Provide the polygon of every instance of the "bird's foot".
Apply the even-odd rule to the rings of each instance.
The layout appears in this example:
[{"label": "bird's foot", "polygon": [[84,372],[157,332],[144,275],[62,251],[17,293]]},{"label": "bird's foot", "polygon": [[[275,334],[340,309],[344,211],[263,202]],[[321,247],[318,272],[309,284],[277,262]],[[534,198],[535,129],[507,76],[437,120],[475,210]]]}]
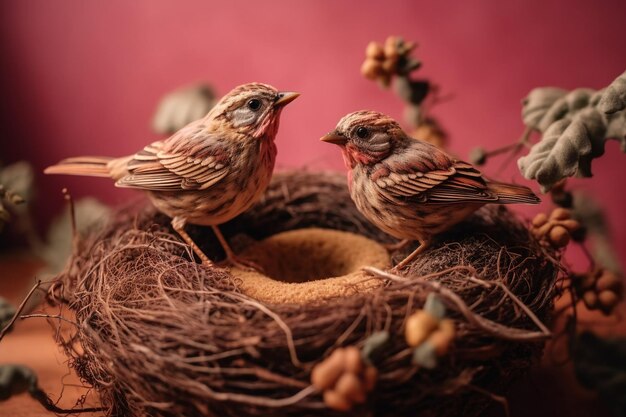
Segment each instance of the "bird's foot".
[{"label": "bird's foot", "polygon": [[421,241],[419,247],[417,248],[400,262],[391,269],[391,273],[398,274],[410,263],[429,246],[429,241]]}]

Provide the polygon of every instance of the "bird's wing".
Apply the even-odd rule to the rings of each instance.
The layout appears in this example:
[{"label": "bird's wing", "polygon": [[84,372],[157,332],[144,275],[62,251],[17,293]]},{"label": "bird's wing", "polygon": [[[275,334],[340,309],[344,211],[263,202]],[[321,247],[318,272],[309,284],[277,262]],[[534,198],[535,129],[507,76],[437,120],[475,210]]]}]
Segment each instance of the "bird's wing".
[{"label": "bird's wing", "polygon": [[410,147],[395,160],[385,162],[370,176],[383,194],[400,201],[427,203],[443,203],[486,202],[497,200],[497,196],[490,191],[480,172],[469,163],[454,160],[441,150],[433,146],[425,146],[421,142],[418,146]]},{"label": "bird's wing", "polygon": [[210,187],[225,177],[229,171],[229,163],[228,156],[224,149],[222,142],[211,134],[200,132],[196,129],[196,137],[185,137],[185,131],[180,132],[167,141],[157,141],[147,146],[130,160],[127,166],[129,174],[116,182],[116,186],[154,191],[204,190]]}]

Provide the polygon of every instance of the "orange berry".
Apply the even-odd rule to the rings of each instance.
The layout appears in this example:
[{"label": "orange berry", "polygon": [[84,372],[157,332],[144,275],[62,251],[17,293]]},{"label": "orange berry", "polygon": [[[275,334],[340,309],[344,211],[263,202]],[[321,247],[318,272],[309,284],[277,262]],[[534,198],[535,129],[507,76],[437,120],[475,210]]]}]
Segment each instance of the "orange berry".
[{"label": "orange berry", "polygon": [[374,60],[370,59],[366,59],[363,63],[361,67],[361,73],[365,78],[373,80],[377,78],[382,72],[382,68],[380,63]]},{"label": "orange berry", "polygon": [[405,327],[405,338],[408,345],[415,348],[425,341],[428,337],[438,326],[438,319],[426,311],[422,310],[418,310],[408,318]]},{"label": "orange berry", "polygon": [[583,294],[583,299],[584,303],[588,309],[595,309],[597,305],[598,301],[598,297],[596,293],[593,291],[588,291]]},{"label": "orange berry", "polygon": [[598,291],[602,291],[610,289],[619,289],[622,285],[621,279],[618,275],[611,271],[605,270],[604,269],[597,281],[595,286]]},{"label": "orange berry", "polygon": [[454,336],[442,330],[437,330],[429,337],[428,341],[434,348],[437,356],[444,356],[448,351]]},{"label": "orange berry", "polygon": [[546,214],[544,213],[539,213],[533,218],[532,222],[532,225],[536,227],[539,227],[547,223],[548,222],[548,218]]},{"label": "orange berry", "polygon": [[550,219],[553,220],[564,220],[569,219],[571,218],[571,214],[570,210],[564,208],[558,207],[560,208],[555,208],[550,215]]},{"label": "orange berry", "polygon": [[562,220],[555,223],[565,228],[570,232],[574,232],[580,228],[580,224],[577,220],[569,219],[565,219],[567,220]]},{"label": "orange berry", "polygon": [[311,384],[320,390],[325,390],[334,386],[337,380],[344,371],[345,353],[342,348],[338,348],[325,360],[316,365],[313,369],[311,375]]},{"label": "orange berry", "polygon": [[382,68],[385,73],[391,74],[395,73],[397,63],[397,59],[393,58],[387,58],[382,64]]},{"label": "orange berry", "polygon": [[383,46],[377,42],[373,41],[367,45],[366,50],[366,56],[369,58],[382,60],[385,56]]},{"label": "orange berry", "polygon": [[366,398],[363,385],[362,383],[356,375],[352,373],[346,372],[340,377],[335,386],[334,391],[343,397],[355,403],[363,403]]},{"label": "orange berry", "polygon": [[354,346],[350,346],[345,348],[344,361],[343,368],[348,372],[356,374],[360,373],[363,367],[363,364],[360,350]]},{"label": "orange berry", "polygon": [[385,42],[384,49],[384,53],[387,58],[397,58],[398,56],[398,51],[397,47],[398,45],[398,41],[397,37],[393,36],[389,36],[386,40]]},{"label": "orange berry", "polygon": [[599,303],[604,307],[609,308],[611,308],[617,305],[620,301],[618,295],[612,291],[608,290],[599,293],[598,296]]},{"label": "orange berry", "polygon": [[557,225],[550,230],[549,236],[549,240],[557,247],[564,247],[569,243],[570,239],[570,235],[568,231],[562,226]]},{"label": "orange berry", "polygon": [[348,411],[352,409],[352,403],[344,397],[336,392],[332,390],[326,390],[323,395],[324,403],[330,408],[339,411]]}]

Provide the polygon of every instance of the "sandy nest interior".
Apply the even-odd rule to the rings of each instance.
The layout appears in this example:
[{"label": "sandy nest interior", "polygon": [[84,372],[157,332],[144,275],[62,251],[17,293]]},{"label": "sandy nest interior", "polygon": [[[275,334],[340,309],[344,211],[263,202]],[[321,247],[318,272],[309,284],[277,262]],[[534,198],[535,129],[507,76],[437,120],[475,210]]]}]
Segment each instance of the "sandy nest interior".
[{"label": "sandy nest interior", "polygon": [[369,279],[362,267],[370,266],[385,268],[390,267],[390,259],[387,250],[375,241],[353,233],[328,229],[308,228],[279,233],[269,237],[245,249],[240,256],[254,262],[263,268],[263,273],[247,269],[236,268],[230,269],[233,276],[238,279],[239,287],[244,294],[267,303],[305,303],[316,302],[326,299],[351,295],[379,287],[382,281]]}]

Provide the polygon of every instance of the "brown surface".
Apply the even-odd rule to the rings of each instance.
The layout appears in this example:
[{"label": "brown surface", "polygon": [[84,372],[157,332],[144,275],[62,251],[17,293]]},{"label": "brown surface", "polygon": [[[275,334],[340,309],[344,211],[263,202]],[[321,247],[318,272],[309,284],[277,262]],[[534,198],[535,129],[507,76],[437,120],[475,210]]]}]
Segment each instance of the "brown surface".
[{"label": "brown surface", "polygon": [[[538,367],[527,377],[517,382],[511,390],[508,397],[510,404],[512,417],[525,416],[541,417],[566,416],[570,417],[609,416],[609,414],[592,393],[582,390],[573,379],[572,369],[569,365],[558,367],[550,364],[550,359],[546,357],[542,366]],[[80,383],[74,375],[70,373],[63,354],[58,349],[54,341],[54,334],[50,325],[44,319],[31,319],[18,322],[15,330],[0,343],[0,363],[18,363],[27,365],[37,372],[42,387],[54,400],[62,396],[58,406],[72,407],[79,396],[86,391],[73,385]],[[38,269],[36,263],[27,260],[3,257],[0,261],[0,294],[15,302],[20,300],[32,284],[32,278]],[[20,395],[0,404],[0,416],[5,417],[53,416],[27,395]],[[626,333],[626,322],[622,321],[616,325],[609,320],[588,313],[583,315],[582,320],[598,322],[594,328],[601,333],[614,335]],[[487,416],[503,416],[500,405],[495,404]],[[622,304],[620,312],[623,317],[626,313],[626,308]],[[95,405],[95,401],[91,398],[88,405]],[[88,414],[96,416],[100,414]]]},{"label": "brown surface", "polygon": [[[38,318],[17,321],[15,328],[0,343],[0,364],[25,364],[37,373],[40,387],[55,401],[60,398],[58,406],[64,408],[74,408],[77,399],[88,391],[79,386],[81,381],[70,371],[64,354],[60,351],[55,342],[53,329],[46,319]],[[0,296],[7,298],[17,306],[32,286],[39,267],[38,262],[18,257],[9,257],[5,255],[0,258]],[[0,403],[0,417],[50,417],[54,415],[46,410],[26,393]],[[97,402],[92,396],[86,405],[94,406]],[[100,416],[100,413],[84,414],[84,416]],[[58,314],[58,311],[46,311],[51,314]]]},{"label": "brown surface", "polygon": [[249,296],[268,303],[303,303],[349,295],[370,290],[379,286],[382,281],[368,279],[361,269],[368,265],[383,269],[390,266],[390,258],[386,249],[377,242],[357,234],[327,229],[308,228],[279,233],[253,245],[242,253],[241,257],[252,261],[262,267],[266,275],[257,272],[235,268],[231,270],[232,274],[241,280],[240,289]]}]

